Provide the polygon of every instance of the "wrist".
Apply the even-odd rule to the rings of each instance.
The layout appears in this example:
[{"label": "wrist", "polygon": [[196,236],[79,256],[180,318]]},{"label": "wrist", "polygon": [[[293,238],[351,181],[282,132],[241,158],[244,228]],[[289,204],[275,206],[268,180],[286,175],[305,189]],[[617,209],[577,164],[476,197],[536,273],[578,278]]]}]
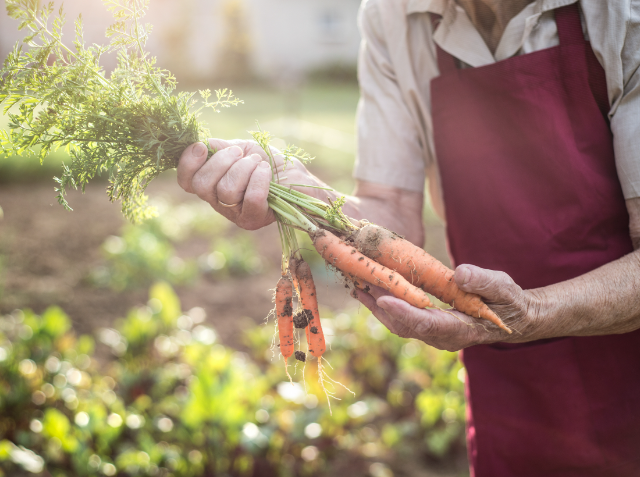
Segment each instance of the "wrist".
[{"label": "wrist", "polygon": [[563,328],[567,321],[560,318],[565,314],[563,303],[553,291],[550,286],[536,289],[528,290],[524,292],[527,295],[528,305],[526,314],[529,331],[530,340],[545,339],[566,336],[568,331]]}]

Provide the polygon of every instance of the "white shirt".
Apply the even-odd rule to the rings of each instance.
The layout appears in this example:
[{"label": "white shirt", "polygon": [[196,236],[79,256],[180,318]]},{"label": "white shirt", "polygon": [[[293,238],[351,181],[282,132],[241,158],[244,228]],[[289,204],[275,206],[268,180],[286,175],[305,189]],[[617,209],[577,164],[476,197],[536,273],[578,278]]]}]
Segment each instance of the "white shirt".
[{"label": "white shirt", "polygon": [[[362,41],[359,59],[359,75],[361,98],[358,110],[358,149],[354,178],[417,192],[424,191],[426,169],[435,164],[431,117],[430,80],[439,75],[437,64],[435,43],[471,68],[486,65],[517,55],[524,54],[559,45],[559,40],[553,10],[579,1],[583,17],[583,28],[594,52],[605,71],[611,108],[609,114],[613,134],[617,169],[625,199],[640,197],[640,53],[640,0],[538,0],[528,5],[509,22],[494,55],[489,49],[462,7],[453,0],[364,0],[360,14]],[[430,13],[441,15],[442,21],[433,34]]]}]

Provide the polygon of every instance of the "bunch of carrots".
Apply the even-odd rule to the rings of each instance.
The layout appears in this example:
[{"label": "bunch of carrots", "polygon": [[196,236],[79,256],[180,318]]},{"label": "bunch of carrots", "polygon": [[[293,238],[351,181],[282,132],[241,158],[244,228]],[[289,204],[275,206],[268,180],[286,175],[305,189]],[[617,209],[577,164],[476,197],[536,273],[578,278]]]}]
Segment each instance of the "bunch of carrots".
[{"label": "bunch of carrots", "polygon": [[[369,291],[369,284],[381,287],[396,297],[418,308],[435,308],[429,294],[459,311],[487,321],[507,332],[512,332],[503,322],[482,300],[480,296],[460,290],[454,280],[454,272],[429,254],[388,229],[365,221],[360,222],[348,217],[341,211],[344,197],[328,204],[280,184],[275,167],[268,200],[276,215],[283,248],[282,275],[277,285],[275,296],[277,324],[281,351],[286,367],[288,358],[295,354],[297,360],[306,361],[306,353],[295,349],[294,328],[304,328],[309,353],[318,359],[320,385],[324,388],[323,378],[328,376],[322,366],[322,356],[326,349],[324,336],[318,312],[317,294],[309,266],[300,255],[295,233],[295,229],[307,232],[315,248],[329,266],[339,271],[353,288]],[[298,297],[299,311],[294,314],[293,305],[294,290]],[[261,144],[269,159],[273,159],[267,144]]]}]

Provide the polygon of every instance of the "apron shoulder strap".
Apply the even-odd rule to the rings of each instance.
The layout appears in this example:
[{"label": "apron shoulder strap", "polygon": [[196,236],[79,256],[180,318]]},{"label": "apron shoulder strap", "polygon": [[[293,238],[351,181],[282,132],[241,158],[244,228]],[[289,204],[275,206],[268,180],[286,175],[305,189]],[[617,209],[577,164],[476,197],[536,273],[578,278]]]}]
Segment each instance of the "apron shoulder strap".
[{"label": "apron shoulder strap", "polygon": [[559,8],[555,10],[555,17],[561,47],[581,44],[585,46],[588,71],[588,81],[590,89],[597,104],[603,116],[607,122],[609,121],[608,114],[610,107],[610,103],[608,94],[606,74],[603,67],[599,62],[592,49],[583,32],[579,6],[578,2]]},{"label": "apron shoulder strap", "polygon": [[555,17],[560,43],[563,46],[575,44],[586,43],[583,31],[578,2],[559,8],[555,10]]},{"label": "apron shoulder strap", "polygon": [[[455,58],[449,53],[442,49],[438,44],[434,42],[436,47],[436,53],[438,66],[440,74],[441,75],[449,73],[454,72],[458,69],[457,67]],[[441,16],[434,14],[430,14],[432,27],[432,32],[434,33],[439,24],[442,20]]]}]

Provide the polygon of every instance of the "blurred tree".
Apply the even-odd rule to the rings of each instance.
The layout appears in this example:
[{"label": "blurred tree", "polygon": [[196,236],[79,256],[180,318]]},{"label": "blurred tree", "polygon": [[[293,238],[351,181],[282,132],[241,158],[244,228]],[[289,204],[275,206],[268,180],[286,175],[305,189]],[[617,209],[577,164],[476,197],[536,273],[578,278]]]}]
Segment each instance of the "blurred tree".
[{"label": "blurred tree", "polygon": [[225,25],[225,32],[220,46],[219,65],[218,69],[219,73],[219,78],[233,83],[240,82],[245,82],[251,79],[252,75],[251,61],[252,41],[249,33],[250,29],[247,23],[247,17],[243,0],[226,0],[222,5],[222,13],[223,19],[222,24]]},{"label": "blurred tree", "polygon": [[163,56],[165,59],[164,66],[177,73],[181,79],[192,79],[193,69],[190,63],[191,56],[187,53],[190,47],[189,40],[192,35],[193,21],[195,10],[194,0],[181,0],[180,2],[166,1],[156,2],[157,7],[166,17],[170,17],[172,21],[165,21],[158,30],[160,36]]}]

